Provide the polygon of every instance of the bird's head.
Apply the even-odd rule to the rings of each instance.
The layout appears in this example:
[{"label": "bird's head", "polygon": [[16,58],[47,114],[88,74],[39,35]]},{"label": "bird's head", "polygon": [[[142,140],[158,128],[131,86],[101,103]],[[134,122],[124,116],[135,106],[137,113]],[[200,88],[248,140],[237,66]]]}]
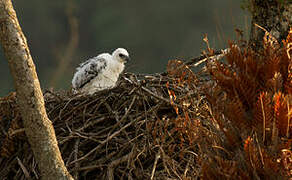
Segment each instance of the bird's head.
[{"label": "bird's head", "polygon": [[130,59],[129,54],[126,49],[122,48],[119,48],[115,50],[112,54],[113,57],[117,60],[122,63],[125,63],[129,61]]}]

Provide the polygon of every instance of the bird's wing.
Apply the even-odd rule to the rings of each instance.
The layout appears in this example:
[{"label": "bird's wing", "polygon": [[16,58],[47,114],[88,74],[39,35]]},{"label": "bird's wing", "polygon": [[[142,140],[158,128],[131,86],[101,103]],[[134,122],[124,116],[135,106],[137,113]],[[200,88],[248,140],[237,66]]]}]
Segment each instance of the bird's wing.
[{"label": "bird's wing", "polygon": [[77,69],[77,71],[74,75],[72,82],[73,88],[77,89],[81,88],[91,81],[93,79],[101,74],[101,70],[102,72],[106,67],[107,65],[106,60],[105,58],[101,56],[97,56],[97,57],[92,58],[81,64],[80,65]]}]

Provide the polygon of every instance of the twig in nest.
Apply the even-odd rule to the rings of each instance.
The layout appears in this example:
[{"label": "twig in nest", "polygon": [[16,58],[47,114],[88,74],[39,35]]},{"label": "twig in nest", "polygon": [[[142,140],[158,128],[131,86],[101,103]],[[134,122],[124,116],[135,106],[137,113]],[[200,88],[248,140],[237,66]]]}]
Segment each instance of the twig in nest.
[{"label": "twig in nest", "polygon": [[23,172],[26,178],[29,179],[31,178],[27,169],[23,164],[19,158],[17,157],[16,156],[17,161]]},{"label": "twig in nest", "polygon": [[131,103],[127,109],[123,117],[119,120],[117,122],[112,128],[113,131],[117,126],[118,126],[125,120],[129,113],[136,99],[136,95],[135,94],[131,102]]},{"label": "twig in nest", "polygon": [[142,86],[141,88],[150,95],[158,99],[168,103],[171,104],[171,102],[167,99],[154,93],[148,89]]},{"label": "twig in nest", "polygon": [[162,161],[165,169],[169,176],[171,176],[171,174],[167,166],[166,162],[167,162],[169,158],[165,153],[162,147],[160,145],[160,151],[162,154]]},{"label": "twig in nest", "polygon": [[160,153],[158,153],[155,158],[155,160],[152,171],[151,176],[151,180],[153,180],[156,168],[158,160],[160,159]]},{"label": "twig in nest", "polygon": [[59,102],[63,102],[61,101],[63,100],[61,96],[54,92],[50,90],[45,90],[44,94],[43,92],[45,98],[47,95],[48,94],[52,95],[56,98],[53,99],[57,99]]},{"label": "twig in nest", "polygon": [[33,157],[32,169],[34,176],[35,174],[36,179],[39,179],[39,177],[36,170],[37,166],[36,168],[37,164],[38,163],[36,163],[34,158]]},{"label": "twig in nest", "polygon": [[97,169],[103,167],[103,165],[91,165],[89,166],[81,167],[77,169],[73,169],[73,171],[79,172],[80,171],[89,171]]},{"label": "twig in nest", "polygon": [[79,132],[80,132],[89,127],[101,122],[107,119],[107,118],[103,116],[103,117],[97,119],[93,121],[90,121],[86,124],[78,129],[76,130]]},{"label": "twig in nest", "polygon": [[199,57],[191,59],[190,61],[185,63],[186,65],[190,65],[195,67],[206,61],[210,58],[213,59],[213,58],[216,59],[220,59],[224,56],[229,52],[229,48],[225,48],[227,49],[223,49],[221,50],[215,51],[213,56],[209,56],[209,58],[207,55],[203,55]]},{"label": "twig in nest", "polygon": [[17,129],[13,131],[10,133],[9,134],[10,137],[12,137],[17,134],[25,132],[25,129],[23,128],[19,129]]},{"label": "twig in nest", "polygon": [[71,162],[70,164],[72,164],[85,159],[93,153],[98,150],[105,144],[120,133],[125,129],[131,125],[136,121],[134,120],[132,121],[131,122],[127,124],[122,128],[118,131],[117,131],[110,136],[106,139],[103,141],[101,141],[101,143],[85,155],[82,157],[78,159]]},{"label": "twig in nest", "polygon": [[[161,100],[169,104],[172,104],[171,101],[165,98],[154,93],[145,87],[143,86],[141,86],[142,91],[143,90],[150,95],[155,98],[159,100]],[[124,79],[132,84],[137,85],[138,85],[138,84],[125,77],[124,78]],[[174,103],[174,105],[179,106],[177,107],[182,107],[179,105]]]},{"label": "twig in nest", "polygon": [[108,167],[108,173],[107,171],[108,175],[108,179],[110,180],[114,180],[114,168],[121,163],[126,162],[124,161],[129,161],[127,160],[131,157],[132,153],[130,152],[129,154],[122,156],[122,157],[111,162]]},{"label": "twig in nest", "polygon": [[192,160],[193,162],[193,156],[191,156],[190,158],[189,156],[188,162],[184,171],[184,178],[187,179],[187,172],[189,171],[189,167]]}]

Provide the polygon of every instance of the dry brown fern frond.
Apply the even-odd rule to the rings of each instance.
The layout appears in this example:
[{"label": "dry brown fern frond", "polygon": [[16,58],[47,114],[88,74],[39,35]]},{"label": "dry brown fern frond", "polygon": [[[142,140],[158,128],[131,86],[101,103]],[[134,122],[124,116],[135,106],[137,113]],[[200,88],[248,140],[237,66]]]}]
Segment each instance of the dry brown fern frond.
[{"label": "dry brown fern frond", "polygon": [[223,179],[232,180],[230,179],[246,180],[250,180],[252,179],[248,173],[247,173],[242,169],[238,168],[238,162],[231,160],[227,160],[222,158],[218,156],[213,157],[215,158],[210,159],[202,165],[202,178],[205,180]]},{"label": "dry brown fern frond", "polygon": [[246,69],[246,61],[249,59],[245,59],[246,55],[247,52],[248,54],[248,51],[242,51],[239,46],[230,41],[228,42],[230,51],[226,54],[226,60],[231,67],[239,67],[241,69]]},{"label": "dry brown fern frond", "polygon": [[236,95],[233,89],[234,85],[235,77],[236,77],[236,73],[233,71],[223,63],[216,61],[206,65],[212,77],[221,88],[230,96],[234,96]]},{"label": "dry brown fern frond", "polygon": [[188,90],[195,89],[197,84],[198,84],[198,79],[194,73],[183,61],[177,60],[170,60],[167,65],[167,72],[170,78],[174,78],[172,79],[176,82],[172,84],[175,86],[187,87],[190,89]]},{"label": "dry brown fern frond", "polygon": [[[275,94],[273,99],[274,103],[274,109],[276,122],[276,126],[279,132],[279,136],[282,137],[283,137],[292,133],[292,128],[289,127],[290,122],[287,121],[290,119],[288,111],[288,109],[292,108],[292,106],[287,103],[288,101],[287,97],[286,97],[280,92],[279,92]],[[288,107],[289,106],[291,107]],[[287,133],[288,131],[288,134]]]},{"label": "dry brown fern frond", "polygon": [[[243,108],[247,111],[249,111],[253,107],[255,99],[256,99],[260,91],[260,86],[255,77],[244,73],[243,72],[239,72],[234,83],[234,91],[236,91],[236,96],[238,96],[238,97],[243,104]],[[236,97],[232,97],[230,98],[234,98]]]},{"label": "dry brown fern frond", "polygon": [[290,60],[291,59],[292,53],[292,27],[291,27],[286,39],[287,40],[283,40],[283,44],[285,48],[286,54],[287,52],[287,56]]},{"label": "dry brown fern frond", "polygon": [[290,64],[289,64],[288,68],[287,77],[285,77],[284,88],[284,92],[288,94],[292,94],[292,63]]},{"label": "dry brown fern frond", "polygon": [[[225,136],[225,141],[218,145],[230,153],[234,153],[236,158],[230,159],[242,163],[237,164],[237,168],[242,166],[248,168],[244,170],[249,176],[258,179],[264,179],[268,177],[277,178],[285,178],[291,176],[287,170],[292,167],[286,164],[291,160],[286,156],[291,153],[291,137],[292,131],[291,118],[292,98],[291,100],[292,86],[292,61],[291,57],[292,35],[292,28],[282,47],[275,40],[270,34],[266,34],[264,41],[264,48],[257,52],[247,47],[229,43],[230,48],[226,58],[226,63],[216,61],[210,61],[207,67],[212,77],[216,82],[212,89],[207,91],[207,96],[212,108],[212,118],[217,122],[218,128]],[[212,168],[205,168],[212,174],[219,174],[218,169]],[[220,155],[226,161],[226,152]],[[231,150],[229,149],[230,145],[235,148]],[[289,153],[283,154],[283,150]],[[239,157],[245,157],[244,160]],[[236,139],[237,142],[232,142]]]},{"label": "dry brown fern frond", "polygon": [[[258,111],[249,112],[253,109],[259,107],[258,97],[261,92],[268,92],[272,94],[282,90],[285,86],[284,92],[288,92],[292,82],[292,73],[290,69],[290,61],[286,52],[288,47],[280,48],[271,36],[266,35],[264,42],[264,47],[263,51],[255,52],[251,49],[247,47],[243,47],[230,43],[229,42],[230,48],[229,52],[226,56],[227,64],[215,61],[208,65],[208,69],[213,79],[216,80],[218,86],[227,93],[227,102],[231,102],[239,99],[243,108],[248,115]],[[224,111],[228,113],[234,111],[232,106],[228,106]],[[289,34],[284,45],[288,46],[292,35]],[[278,125],[282,130],[280,135],[283,135],[283,126],[288,127],[287,123],[282,123],[281,127]],[[229,114],[229,118],[236,123],[239,118],[232,118]],[[273,114],[273,110],[269,110],[268,114]],[[257,118],[253,124],[253,125],[257,126]]]},{"label": "dry brown fern frond", "polygon": [[287,166],[286,162],[288,161],[289,162],[286,155],[288,154],[282,154],[283,148],[282,150],[278,150],[275,152],[270,152],[269,149],[265,148],[264,146],[260,145],[256,136],[255,135],[252,137],[249,136],[245,141],[244,146],[245,159],[248,164],[247,168],[248,167],[250,170],[250,172],[253,172],[253,175],[258,177],[262,179],[262,178],[269,177],[277,178],[282,177],[282,178],[287,177],[287,168],[291,168],[291,166]]},{"label": "dry brown fern frond", "polygon": [[268,92],[275,93],[279,91],[283,90],[283,78],[281,73],[280,72],[276,72],[273,77],[274,78],[272,78],[266,82],[266,87]]},{"label": "dry brown fern frond", "polygon": [[266,89],[266,83],[275,76],[276,73],[280,71],[280,65],[281,57],[279,57],[279,53],[275,52],[273,52],[272,55],[268,55],[265,53],[262,55],[260,56],[263,57],[262,61],[263,63],[260,69],[259,76],[262,87]]},{"label": "dry brown fern frond", "polygon": [[[195,118],[196,117],[195,113],[191,113],[188,109],[195,107],[198,102],[193,100],[197,98],[192,99],[188,98],[193,95],[198,96],[197,91],[198,80],[196,76],[191,69],[181,61],[177,60],[172,60],[168,62],[167,71],[169,76],[174,81],[171,83],[168,81],[166,85],[170,99],[172,105],[178,117],[175,120],[176,130],[180,133],[182,142],[186,141],[191,144],[198,138],[198,130],[200,127],[200,121]],[[176,88],[182,88],[188,91],[186,94],[182,94],[178,100],[176,93],[171,87]]]},{"label": "dry brown fern frond", "polygon": [[292,27],[291,27],[287,37],[286,40],[282,40],[283,46],[281,53],[282,58],[281,61],[281,73],[283,77],[284,88],[284,92],[290,94],[292,94]]},{"label": "dry brown fern frond", "polygon": [[251,128],[251,124],[250,119],[249,120],[247,113],[246,115],[246,110],[243,105],[241,100],[238,98],[234,97],[230,102],[227,101],[225,105],[225,108],[224,115],[228,120],[232,120],[231,122],[233,125],[234,126],[241,129],[249,129]]},{"label": "dry brown fern frond", "polygon": [[239,97],[247,110],[251,108],[256,97],[260,90],[260,84],[257,80],[260,70],[262,65],[255,61],[256,55],[247,49],[242,49],[238,46],[230,42],[230,48],[229,52],[226,56],[226,60],[228,64],[221,63],[216,61],[211,63],[207,66],[210,73],[212,77],[217,83],[227,94],[231,98],[235,97]]},{"label": "dry brown fern frond", "polygon": [[292,153],[291,149],[285,148],[287,149],[282,149],[280,155],[280,156],[277,160],[278,164],[279,162],[280,164],[284,169],[284,174],[289,177],[292,177]]},{"label": "dry brown fern frond", "polygon": [[272,123],[274,118],[273,108],[270,94],[266,92],[262,92],[259,96],[254,109],[253,116],[253,122],[252,120],[253,127],[255,127],[257,131],[257,132],[262,133],[262,140],[264,143],[267,138],[267,136],[271,136]]}]

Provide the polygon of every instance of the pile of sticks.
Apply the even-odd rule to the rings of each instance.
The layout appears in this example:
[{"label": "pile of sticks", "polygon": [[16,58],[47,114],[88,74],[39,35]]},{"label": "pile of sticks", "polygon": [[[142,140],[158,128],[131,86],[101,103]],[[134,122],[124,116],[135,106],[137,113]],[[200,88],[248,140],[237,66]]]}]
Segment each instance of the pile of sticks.
[{"label": "pile of sticks", "polygon": [[[60,92],[48,91],[44,92],[47,113],[54,126],[57,138],[64,162],[72,176],[77,179],[154,179],[199,177],[200,171],[198,166],[197,147],[184,140],[186,138],[183,132],[187,130],[180,118],[180,114],[190,113],[192,119],[197,119],[201,120],[207,118],[207,114],[202,113],[202,108],[206,108],[207,104],[202,96],[198,94],[195,86],[189,87],[178,86],[178,77],[172,76],[168,73],[151,75],[137,75],[129,73],[123,75],[115,88],[98,92],[91,96],[85,96],[81,94],[74,95],[70,92]],[[1,140],[0,177],[11,179],[39,179],[39,172],[29,144],[26,139],[20,116],[17,108],[15,94],[0,100],[1,113],[0,120],[2,131],[0,135]]]}]

